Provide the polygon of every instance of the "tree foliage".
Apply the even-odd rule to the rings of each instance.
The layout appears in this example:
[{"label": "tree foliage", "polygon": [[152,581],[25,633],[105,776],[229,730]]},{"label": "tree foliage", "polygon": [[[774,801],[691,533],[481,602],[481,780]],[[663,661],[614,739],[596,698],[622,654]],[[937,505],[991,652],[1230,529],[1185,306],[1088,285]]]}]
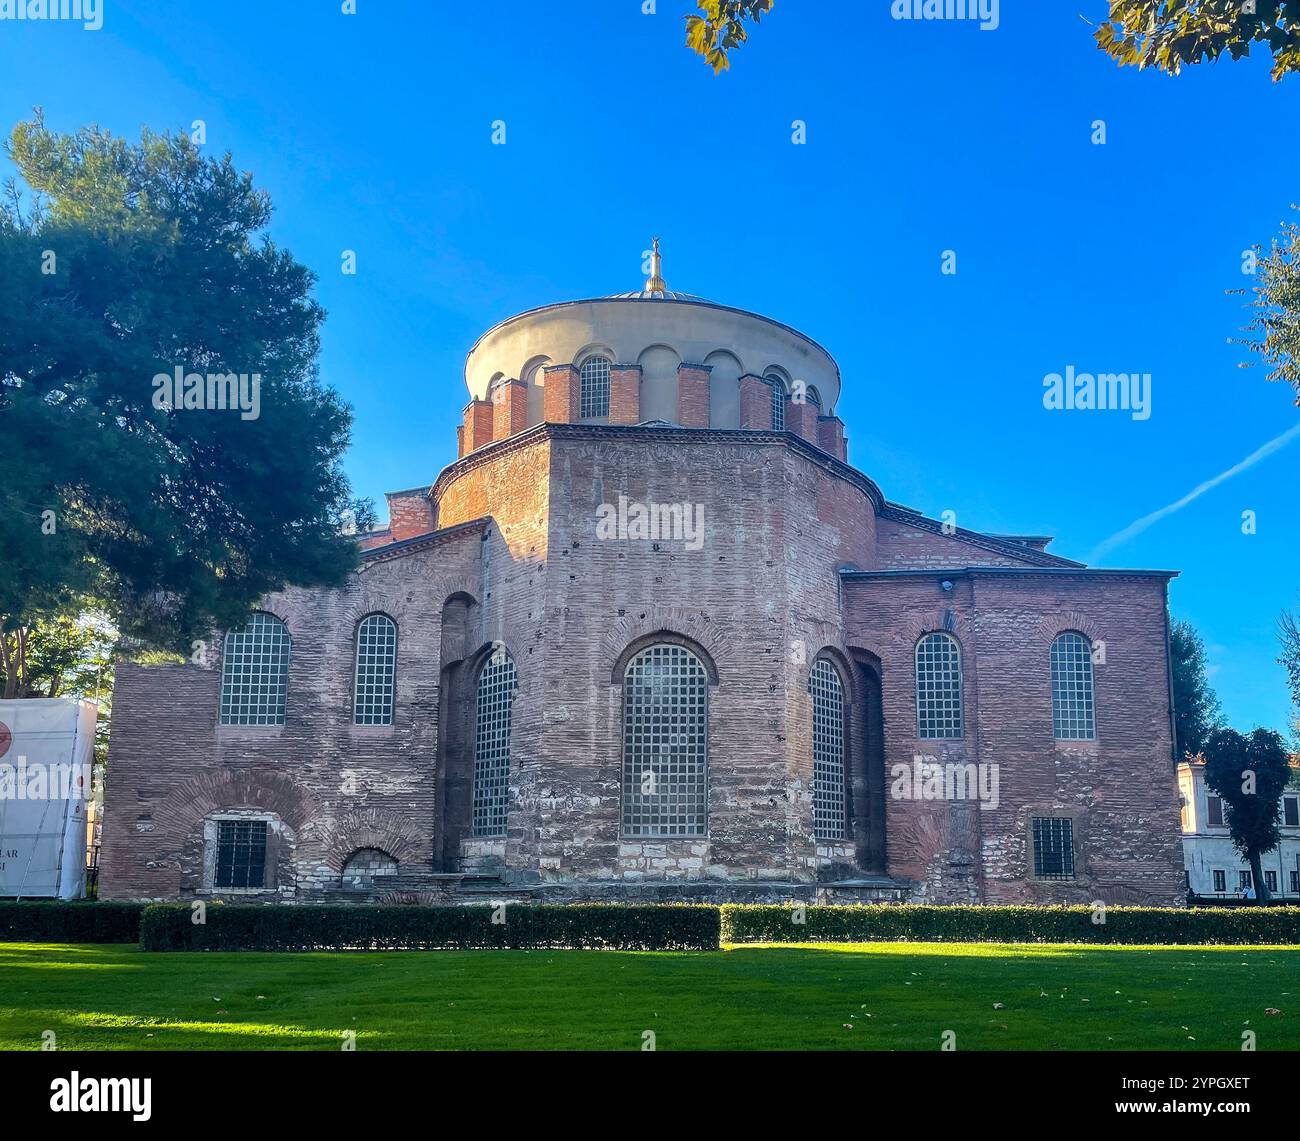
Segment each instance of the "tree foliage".
[{"label": "tree foliage", "polygon": [[708,63],[716,74],[730,68],[729,53],[742,45],[748,38],[746,22],[752,20],[755,25],[772,9],[775,0],[697,0],[697,6],[704,15],[686,15],[686,44]]},{"label": "tree foliage", "polygon": [[1253,45],[1263,45],[1273,56],[1272,76],[1275,82],[1288,73],[1300,70],[1300,0],[1110,0],[1109,17],[1094,33],[1099,46],[1121,66],[1152,68],[1177,76],[1184,66],[1216,61],[1225,55],[1235,60],[1248,56]]},{"label": "tree foliage", "polygon": [[1282,738],[1275,731],[1258,728],[1246,737],[1231,728],[1219,728],[1210,735],[1205,748],[1207,785],[1223,799],[1233,845],[1250,864],[1258,902],[1268,902],[1268,890],[1261,871],[1261,856],[1276,847],[1280,839],[1279,799],[1291,776],[1288,754]]},{"label": "tree foliage", "polygon": [[[353,500],[340,463],[349,438],[350,411],[318,377],[319,328],[325,314],[312,296],[313,274],[263,234],[271,214],[271,202],[230,159],[205,158],[187,136],[146,132],[134,145],[92,126],[67,136],[49,130],[39,114],[15,128],[6,148],[21,177],[0,208],[0,550],[0,629],[38,628],[79,612],[86,599],[105,610],[124,635],[155,645],[188,650],[191,639],[240,622],[257,597],[288,584],[337,585],[356,563],[356,542],[338,533],[350,511],[366,525],[372,511]],[[187,372],[259,375],[260,415],[246,419],[240,411],[157,406],[155,375]]]},{"label": "tree foliage", "polygon": [[1176,748],[1178,757],[1202,753],[1210,732],[1220,723],[1221,711],[1217,697],[1208,682],[1203,639],[1189,622],[1178,620],[1171,625],[1170,643],[1175,711]]},{"label": "tree foliage", "polygon": [[1300,406],[1300,224],[1285,223],[1279,237],[1274,238],[1267,253],[1262,247],[1255,247],[1257,284],[1251,288],[1253,317],[1244,330],[1247,336],[1243,343],[1263,360],[1271,370],[1268,374],[1269,381],[1285,381],[1296,391],[1296,404]]},{"label": "tree foliage", "polygon": [[1293,737],[1297,750],[1300,750],[1300,613],[1284,612],[1278,622],[1278,633],[1281,651],[1278,661],[1286,671],[1292,703],[1292,723]]}]

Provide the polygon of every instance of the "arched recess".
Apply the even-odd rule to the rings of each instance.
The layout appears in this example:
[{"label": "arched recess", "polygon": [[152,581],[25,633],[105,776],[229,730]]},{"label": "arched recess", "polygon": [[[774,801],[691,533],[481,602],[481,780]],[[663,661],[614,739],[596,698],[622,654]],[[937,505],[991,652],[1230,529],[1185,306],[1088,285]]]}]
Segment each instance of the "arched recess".
[{"label": "arched recess", "polygon": [[866,872],[878,875],[887,875],[886,820],[886,800],[888,785],[886,781],[881,661],[877,655],[864,649],[854,648],[849,651],[851,662],[848,765],[849,805],[849,832],[853,839],[859,867]]},{"label": "arched recess", "polygon": [[521,381],[525,384],[527,393],[527,421],[529,426],[541,423],[544,417],[544,367],[552,362],[549,356],[541,355],[530,358],[524,365],[519,374]]},{"label": "arched recess", "polygon": [[707,356],[703,363],[712,367],[710,378],[710,426],[714,428],[738,428],[740,424],[740,404],[739,379],[743,374],[742,364],[731,352],[715,351]]},{"label": "arched recess", "polygon": [[435,870],[453,872],[458,870],[461,839],[469,833],[472,807],[474,677],[472,648],[479,643],[480,608],[476,599],[461,590],[447,598],[442,609],[436,799],[436,818],[439,822],[438,841],[435,852]]},{"label": "arched recess", "polygon": [[678,368],[682,357],[670,346],[659,344],[646,348],[639,356],[637,362],[641,367],[640,412],[641,421],[659,419],[675,424],[679,422],[678,399]]}]

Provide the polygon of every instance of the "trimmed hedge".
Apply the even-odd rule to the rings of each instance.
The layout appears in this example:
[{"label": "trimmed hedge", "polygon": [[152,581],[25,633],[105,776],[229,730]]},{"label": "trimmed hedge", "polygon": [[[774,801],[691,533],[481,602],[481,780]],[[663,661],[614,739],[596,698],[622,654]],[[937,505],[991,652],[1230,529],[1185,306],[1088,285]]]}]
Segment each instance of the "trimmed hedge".
[{"label": "trimmed hedge", "polygon": [[97,943],[134,943],[138,940],[142,913],[146,905],[138,903],[83,901],[0,901],[0,942]]},{"label": "trimmed hedge", "polygon": [[798,909],[790,905],[723,905],[721,936],[724,943],[769,942],[866,942],[870,941],[1059,942],[1148,944],[1300,944],[1300,906],[1214,910],[1117,906],[1105,908],[1105,923],[1094,923],[1092,906],[938,906],[890,905],[807,906],[803,911],[803,924],[794,923]]},{"label": "trimmed hedge", "polygon": [[[194,923],[190,905],[152,905],[145,908],[140,927],[140,944],[145,951],[518,949],[719,950],[720,913],[718,907],[701,905],[534,904],[508,903],[502,914],[492,905],[452,906],[334,905],[324,906],[242,905],[208,904],[204,924]],[[493,923],[493,915],[504,916],[504,922]]]}]

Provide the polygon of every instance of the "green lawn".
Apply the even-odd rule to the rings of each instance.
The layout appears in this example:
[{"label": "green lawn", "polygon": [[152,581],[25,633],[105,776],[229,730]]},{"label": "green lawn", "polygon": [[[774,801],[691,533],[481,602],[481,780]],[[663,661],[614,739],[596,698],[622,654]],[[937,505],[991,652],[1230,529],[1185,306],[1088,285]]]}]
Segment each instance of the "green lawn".
[{"label": "green lawn", "polygon": [[657,1049],[938,1049],[943,1031],[955,1031],[957,1049],[1240,1049],[1242,1030],[1255,1030],[1259,1050],[1300,1049],[1300,947],[1106,947],[1071,945],[905,944],[738,946],[716,953],[583,952],[211,953],[146,954],[133,946],[0,944],[0,1049],[39,1049],[43,1030],[54,1030],[60,1049],[338,1049],[345,1031],[355,1031],[357,1049],[640,1049],[645,1031],[654,1031]]}]

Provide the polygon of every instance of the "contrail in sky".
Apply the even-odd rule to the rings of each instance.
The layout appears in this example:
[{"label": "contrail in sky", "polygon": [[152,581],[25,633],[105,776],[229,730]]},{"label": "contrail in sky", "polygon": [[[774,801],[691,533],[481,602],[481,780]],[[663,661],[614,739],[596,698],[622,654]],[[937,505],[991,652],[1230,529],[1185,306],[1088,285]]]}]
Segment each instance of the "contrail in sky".
[{"label": "contrail in sky", "polygon": [[1178,511],[1211,489],[1253,466],[1261,460],[1284,447],[1293,439],[1300,435],[1300,423],[1266,443],[1235,465],[1199,485],[1178,500],[1143,517],[1101,542],[1089,555],[1086,560],[1090,564],[1095,564],[1112,550],[1135,537],[1160,520]]}]

